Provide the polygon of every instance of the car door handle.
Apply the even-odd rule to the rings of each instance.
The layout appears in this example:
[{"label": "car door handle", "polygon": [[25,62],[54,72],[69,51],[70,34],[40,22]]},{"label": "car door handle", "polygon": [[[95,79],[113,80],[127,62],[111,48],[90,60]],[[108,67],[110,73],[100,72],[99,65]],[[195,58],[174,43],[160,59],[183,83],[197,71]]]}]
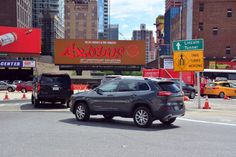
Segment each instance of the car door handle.
[{"label": "car door handle", "polygon": [[112,94],[108,94],[110,95],[106,95],[109,96],[114,96]]},{"label": "car door handle", "polygon": [[134,97],[138,96],[136,94],[132,94],[133,98]]}]

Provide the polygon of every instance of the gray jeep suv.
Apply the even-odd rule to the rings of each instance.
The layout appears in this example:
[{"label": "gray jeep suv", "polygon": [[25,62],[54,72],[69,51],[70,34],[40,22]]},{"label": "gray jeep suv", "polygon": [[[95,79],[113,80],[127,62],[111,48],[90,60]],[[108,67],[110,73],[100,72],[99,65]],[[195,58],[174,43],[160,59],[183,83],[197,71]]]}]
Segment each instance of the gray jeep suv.
[{"label": "gray jeep suv", "polygon": [[75,115],[76,119],[80,121],[84,121],[89,120],[90,115],[96,115],[100,114],[104,116],[105,119],[111,119],[115,116],[127,117],[129,118],[133,117],[134,122],[137,126],[142,127],[149,127],[154,120],[160,120],[164,124],[169,124],[173,123],[176,119],[176,117],[183,116],[185,113],[185,108],[183,100],[183,94],[177,86],[173,81],[163,80],[159,80],[152,78],[134,77],[122,76],[111,80],[103,84],[94,89],[87,92],[80,93],[72,95],[70,102],[70,111]]}]

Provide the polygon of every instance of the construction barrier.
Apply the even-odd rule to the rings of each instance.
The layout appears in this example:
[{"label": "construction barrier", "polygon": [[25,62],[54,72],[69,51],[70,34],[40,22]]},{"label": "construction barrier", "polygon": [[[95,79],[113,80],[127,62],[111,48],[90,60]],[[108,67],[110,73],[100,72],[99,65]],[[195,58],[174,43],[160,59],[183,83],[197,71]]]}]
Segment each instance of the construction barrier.
[{"label": "construction barrier", "polygon": [[211,109],[208,99],[208,96],[206,96],[205,99],[205,101],[203,109]]}]

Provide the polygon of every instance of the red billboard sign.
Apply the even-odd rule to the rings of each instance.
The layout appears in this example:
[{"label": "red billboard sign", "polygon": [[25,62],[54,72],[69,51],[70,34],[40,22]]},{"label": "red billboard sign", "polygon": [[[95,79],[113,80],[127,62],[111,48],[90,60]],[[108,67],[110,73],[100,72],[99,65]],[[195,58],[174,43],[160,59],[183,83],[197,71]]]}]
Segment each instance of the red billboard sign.
[{"label": "red billboard sign", "polygon": [[72,65],[145,65],[145,41],[119,41],[97,40],[74,40],[56,39],[55,44],[55,56],[54,60],[55,64]]},{"label": "red billboard sign", "polygon": [[34,54],[40,54],[41,52],[41,29],[29,28],[22,28],[10,27],[6,27],[0,26],[0,53],[4,52],[5,53],[16,53],[29,54],[27,53]]}]

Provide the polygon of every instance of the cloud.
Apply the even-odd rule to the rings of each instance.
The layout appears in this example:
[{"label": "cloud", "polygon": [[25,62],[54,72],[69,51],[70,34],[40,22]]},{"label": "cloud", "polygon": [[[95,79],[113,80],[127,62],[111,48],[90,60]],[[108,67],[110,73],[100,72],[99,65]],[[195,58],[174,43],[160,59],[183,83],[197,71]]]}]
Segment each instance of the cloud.
[{"label": "cloud", "polygon": [[110,0],[111,6],[111,16],[116,19],[122,20],[126,18],[135,18],[135,20],[139,16],[147,15],[146,19],[147,17],[148,19],[148,15],[151,16],[157,16],[164,13],[164,7],[163,2],[164,0],[123,0]]},{"label": "cloud", "polygon": [[154,24],[158,15],[163,15],[165,10],[165,1],[163,0],[110,0],[111,6],[110,10],[111,22],[113,24],[118,24],[120,25],[119,32],[123,35],[119,34],[121,40],[127,39],[131,39],[133,30],[140,30],[140,24],[146,24],[146,29],[151,30],[153,30],[153,34],[155,37],[155,28],[153,24]]},{"label": "cloud", "polygon": [[121,25],[121,29],[122,27],[124,29],[129,27],[129,25],[125,24]]}]

